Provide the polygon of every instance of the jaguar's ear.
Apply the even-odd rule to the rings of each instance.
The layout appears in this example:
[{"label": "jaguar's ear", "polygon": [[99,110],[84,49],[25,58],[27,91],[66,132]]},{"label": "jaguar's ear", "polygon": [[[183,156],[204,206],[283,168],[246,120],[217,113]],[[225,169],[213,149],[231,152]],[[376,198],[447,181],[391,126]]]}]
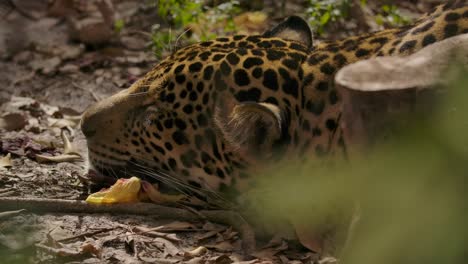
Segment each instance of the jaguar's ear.
[{"label": "jaguar's ear", "polygon": [[266,158],[273,153],[273,149],[275,142],[281,138],[283,119],[282,112],[278,106],[268,103],[244,102],[240,103],[234,100],[220,100],[215,110],[215,122],[221,131],[226,140],[230,143],[231,146],[241,151],[241,153],[248,155],[253,155],[257,158],[259,153]]},{"label": "jaguar's ear", "polygon": [[308,24],[305,20],[298,16],[291,16],[270,30],[266,31],[262,36],[269,37],[278,37],[287,40],[291,40],[299,42],[306,46],[306,47],[311,48],[313,44],[313,36],[310,28]]}]

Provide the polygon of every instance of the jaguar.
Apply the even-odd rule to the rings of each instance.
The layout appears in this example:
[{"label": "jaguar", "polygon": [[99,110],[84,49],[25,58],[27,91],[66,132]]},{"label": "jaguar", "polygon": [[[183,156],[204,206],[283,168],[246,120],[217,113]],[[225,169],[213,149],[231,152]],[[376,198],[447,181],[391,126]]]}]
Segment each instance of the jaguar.
[{"label": "jaguar", "polygon": [[87,140],[90,168],[104,175],[116,177],[128,177],[134,175],[149,176],[162,185],[177,190],[187,188],[223,193],[232,192],[242,192],[251,186],[252,179],[270,164],[303,157],[318,159],[325,157],[346,157],[348,152],[341,122],[342,98],[334,83],[334,75],[343,66],[358,61],[380,56],[406,56],[438,41],[468,32],[468,5],[463,1],[449,1],[410,25],[342,39],[314,44],[310,27],[303,19],[297,16],[291,16],[262,35],[222,37],[181,48],[163,60],[144,76],[128,88],[89,107],[82,117],[81,128]]}]

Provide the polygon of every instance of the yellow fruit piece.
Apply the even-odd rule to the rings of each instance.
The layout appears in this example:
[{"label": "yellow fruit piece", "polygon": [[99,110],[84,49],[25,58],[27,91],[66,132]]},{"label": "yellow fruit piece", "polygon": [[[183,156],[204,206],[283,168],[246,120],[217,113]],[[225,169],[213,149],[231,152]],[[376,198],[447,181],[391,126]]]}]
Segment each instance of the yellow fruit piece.
[{"label": "yellow fruit piece", "polygon": [[92,194],[87,197],[86,202],[92,204],[109,204],[120,203],[135,202],[139,202],[139,197],[138,197],[141,187],[141,180],[136,177],[132,177],[129,179],[120,179],[113,185],[109,189],[104,189],[96,193]]}]

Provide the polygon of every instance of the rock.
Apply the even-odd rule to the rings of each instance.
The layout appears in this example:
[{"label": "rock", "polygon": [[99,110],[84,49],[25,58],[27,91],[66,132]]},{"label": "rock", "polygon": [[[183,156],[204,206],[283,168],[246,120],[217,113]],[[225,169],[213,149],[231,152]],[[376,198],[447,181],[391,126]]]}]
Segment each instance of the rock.
[{"label": "rock", "polygon": [[23,64],[29,62],[32,58],[33,56],[32,52],[26,50],[18,53],[13,57],[13,61],[19,64]]},{"label": "rock", "polygon": [[62,51],[60,55],[60,56],[62,59],[63,60],[70,60],[78,58],[84,50],[84,47],[81,45],[69,45],[62,47]]},{"label": "rock", "polygon": [[59,69],[60,73],[75,73],[79,71],[79,67],[77,65],[71,64],[67,64],[65,65]]},{"label": "rock", "polygon": [[136,67],[131,67],[127,69],[127,72],[131,75],[136,76],[140,76],[142,74],[142,70],[140,68]]},{"label": "rock", "polygon": [[144,50],[146,47],[146,41],[140,38],[132,36],[124,36],[121,38],[121,42],[127,49],[132,50],[138,51],[139,50]]},{"label": "rock", "polygon": [[57,67],[61,64],[61,59],[58,57],[54,57],[45,60],[41,60],[39,59],[35,60],[30,63],[30,66],[33,70],[42,72],[44,74],[49,74],[56,71]]}]

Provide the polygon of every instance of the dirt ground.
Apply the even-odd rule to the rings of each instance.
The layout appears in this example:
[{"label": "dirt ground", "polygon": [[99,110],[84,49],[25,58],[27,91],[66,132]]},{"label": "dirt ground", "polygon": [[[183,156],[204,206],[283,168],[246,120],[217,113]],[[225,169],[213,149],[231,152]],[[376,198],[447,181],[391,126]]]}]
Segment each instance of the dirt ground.
[{"label": "dirt ground", "polygon": [[[116,10],[126,24],[119,40],[114,39],[105,45],[85,45],[79,42],[70,40],[70,28],[66,20],[60,17],[45,16],[44,6],[39,4],[35,7],[23,6],[21,12],[13,11],[0,21],[0,112],[9,125],[0,130],[0,159],[10,153],[9,165],[0,165],[0,197],[45,198],[75,200],[84,200],[90,192],[81,179],[86,173],[85,161],[59,162],[40,162],[35,155],[55,156],[64,153],[64,143],[60,134],[65,131],[77,152],[86,157],[86,142],[79,128],[79,116],[90,104],[124,89],[150,69],[157,61],[148,47],[149,36],[143,32],[150,32],[152,25],[160,22],[153,9],[144,6],[141,1],[116,1]],[[240,234],[230,227],[204,221],[194,222],[183,222],[176,219],[164,220],[132,215],[88,214],[34,214],[26,211],[0,221],[0,255],[2,263],[226,263],[246,261],[242,263],[313,263],[317,257],[303,248],[294,248],[285,241],[274,241],[259,250],[250,258],[242,255]]]}]

